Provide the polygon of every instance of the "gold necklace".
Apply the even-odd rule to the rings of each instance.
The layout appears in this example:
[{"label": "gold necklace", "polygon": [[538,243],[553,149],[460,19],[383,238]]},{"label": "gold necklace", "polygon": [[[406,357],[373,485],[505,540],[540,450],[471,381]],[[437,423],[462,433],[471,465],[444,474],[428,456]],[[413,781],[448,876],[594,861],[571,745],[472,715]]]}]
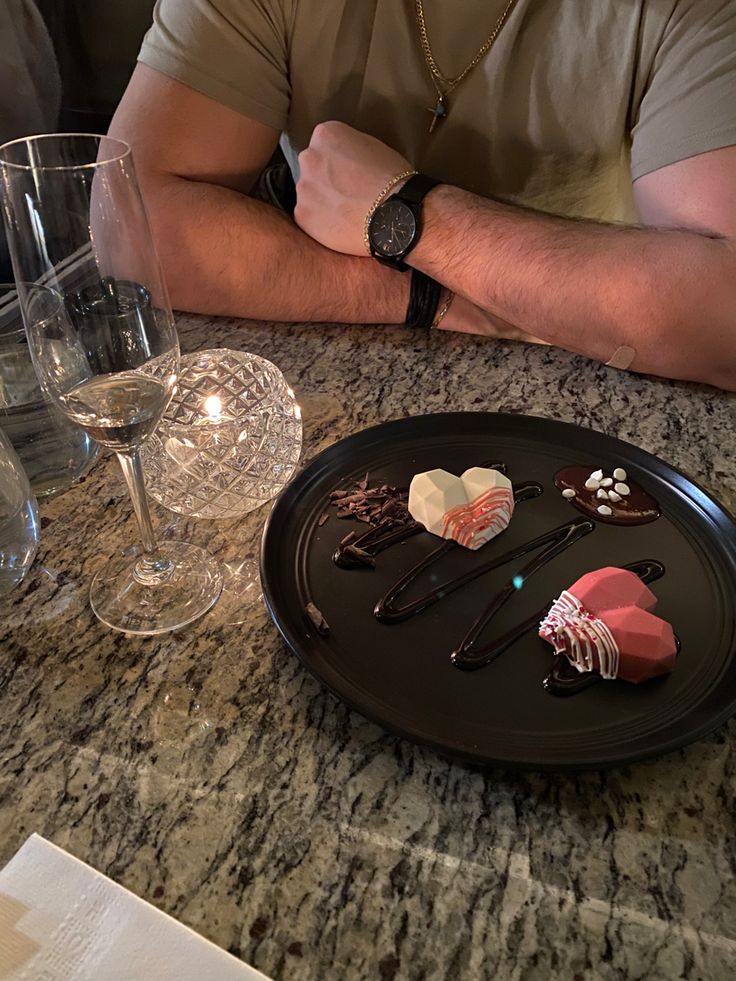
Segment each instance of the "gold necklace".
[{"label": "gold necklace", "polygon": [[517,0],[509,0],[506,7],[492,31],[471,61],[461,73],[453,78],[444,77],[438,66],[431,49],[422,0],[415,0],[416,18],[419,30],[421,45],[425,61],[438,96],[438,100],[434,108],[427,109],[434,114],[428,131],[432,134],[437,123],[448,116],[447,95],[478,65],[491,48]]}]

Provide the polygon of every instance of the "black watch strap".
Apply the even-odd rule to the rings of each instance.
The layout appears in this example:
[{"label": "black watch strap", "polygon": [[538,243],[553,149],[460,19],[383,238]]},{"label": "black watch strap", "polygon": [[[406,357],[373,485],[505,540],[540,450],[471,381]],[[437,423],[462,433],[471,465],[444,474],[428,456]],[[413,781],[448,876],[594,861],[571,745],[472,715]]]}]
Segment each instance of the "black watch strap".
[{"label": "black watch strap", "polygon": [[410,178],[394,196],[410,204],[419,205],[427,194],[431,190],[441,182],[433,178],[423,174],[416,174]]}]

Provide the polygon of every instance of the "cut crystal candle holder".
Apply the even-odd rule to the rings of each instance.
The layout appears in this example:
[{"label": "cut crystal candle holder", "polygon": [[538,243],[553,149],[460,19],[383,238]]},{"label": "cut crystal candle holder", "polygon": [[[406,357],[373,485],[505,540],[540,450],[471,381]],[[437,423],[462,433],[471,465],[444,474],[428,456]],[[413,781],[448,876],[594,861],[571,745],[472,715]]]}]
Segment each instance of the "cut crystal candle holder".
[{"label": "cut crystal candle holder", "polygon": [[166,507],[183,515],[212,519],[224,519],[244,515],[272,499],[288,483],[298,464],[302,441],[301,413],[293,392],[278,368],[262,357],[227,349],[212,349],[181,357],[181,371],[176,391],[156,433],[141,447],[148,494]]}]

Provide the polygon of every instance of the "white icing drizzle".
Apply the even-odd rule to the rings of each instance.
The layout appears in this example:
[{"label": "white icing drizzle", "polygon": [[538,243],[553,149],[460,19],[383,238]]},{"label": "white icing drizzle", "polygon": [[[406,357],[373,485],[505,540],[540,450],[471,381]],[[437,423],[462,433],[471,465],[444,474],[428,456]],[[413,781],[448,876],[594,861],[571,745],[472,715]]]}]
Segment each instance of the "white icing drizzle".
[{"label": "white icing drizzle", "polygon": [[604,679],[615,679],[618,675],[620,656],[619,649],[607,625],[587,610],[574,595],[564,590],[540,625],[540,635],[553,643],[556,654],[564,654],[580,673],[597,670]]}]

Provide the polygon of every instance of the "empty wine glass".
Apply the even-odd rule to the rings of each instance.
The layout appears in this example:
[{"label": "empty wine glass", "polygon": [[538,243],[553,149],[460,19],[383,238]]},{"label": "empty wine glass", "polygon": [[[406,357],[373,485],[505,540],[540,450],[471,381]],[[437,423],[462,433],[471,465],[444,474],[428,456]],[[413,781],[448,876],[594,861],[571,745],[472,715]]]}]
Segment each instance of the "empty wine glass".
[{"label": "empty wine glass", "polygon": [[223,581],[216,561],[203,550],[186,542],[156,542],[147,503],[138,447],[155,429],[175,389],[179,368],[179,347],[173,318],[134,171],[130,148],[120,140],[82,134],[64,134],[21,139],[0,147],[0,167],[4,189],[4,211],[12,260],[31,354],[43,390],[68,418],[82,426],[95,440],[116,452],[129,489],[142,538],[142,548],[109,561],[91,582],[90,597],[93,610],[105,624],[128,633],[153,634],[175,629],[192,621],[214,605]]}]

